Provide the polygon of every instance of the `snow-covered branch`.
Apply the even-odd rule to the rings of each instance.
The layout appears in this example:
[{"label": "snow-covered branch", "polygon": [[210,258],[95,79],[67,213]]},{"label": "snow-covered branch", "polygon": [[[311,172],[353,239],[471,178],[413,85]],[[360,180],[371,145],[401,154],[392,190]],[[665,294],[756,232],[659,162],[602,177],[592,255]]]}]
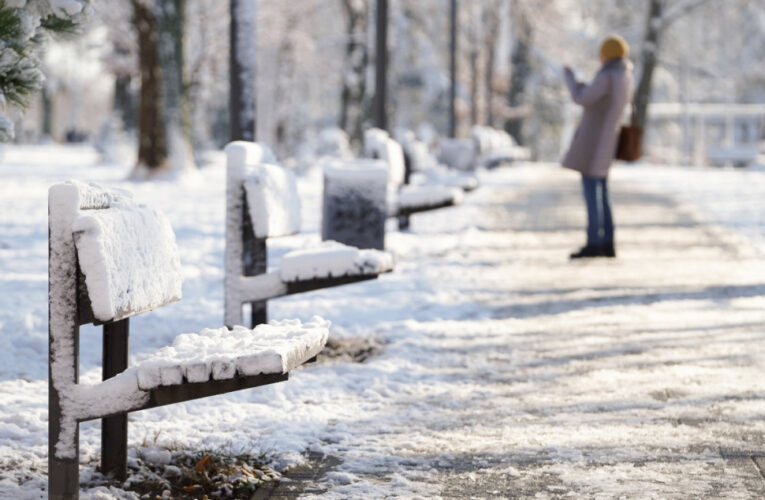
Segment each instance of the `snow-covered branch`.
[{"label": "snow-covered branch", "polygon": [[[39,55],[45,39],[43,33],[54,32],[73,32],[90,12],[90,0],[7,0],[0,7],[0,109],[7,111],[8,104],[22,107],[26,106],[30,97],[41,89],[44,78],[40,68],[41,63]],[[13,123],[7,116],[0,116],[0,141],[6,142],[14,137]]]}]

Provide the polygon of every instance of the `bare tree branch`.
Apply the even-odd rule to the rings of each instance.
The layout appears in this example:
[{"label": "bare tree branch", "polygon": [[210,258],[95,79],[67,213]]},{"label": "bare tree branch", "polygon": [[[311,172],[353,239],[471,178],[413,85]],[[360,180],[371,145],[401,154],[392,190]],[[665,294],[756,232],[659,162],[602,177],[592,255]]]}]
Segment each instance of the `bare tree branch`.
[{"label": "bare tree branch", "polygon": [[659,28],[661,30],[665,30],[676,21],[702,5],[710,3],[710,0],[680,0],[667,9],[666,14],[661,19],[661,24]]}]

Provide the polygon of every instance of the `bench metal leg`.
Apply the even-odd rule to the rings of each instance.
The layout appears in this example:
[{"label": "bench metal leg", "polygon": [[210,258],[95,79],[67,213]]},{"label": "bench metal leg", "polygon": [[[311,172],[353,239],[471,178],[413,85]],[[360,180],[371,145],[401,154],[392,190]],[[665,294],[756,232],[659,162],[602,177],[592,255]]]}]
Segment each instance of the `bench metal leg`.
[{"label": "bench metal leg", "polygon": [[[53,382],[49,382],[49,395],[48,472],[49,476],[48,487],[48,500],[77,500],[79,493],[79,424],[76,424],[74,438],[73,457],[65,458],[57,457],[56,445],[60,440],[62,428],[63,416],[58,389]],[[68,376],[59,378],[62,383],[76,383],[78,376],[78,358],[79,330],[76,325],[72,325],[70,336],[74,341],[74,348],[71,359],[72,365],[68,367]],[[53,359],[53,350],[49,348],[49,381],[53,380],[50,366]],[[49,342],[54,343],[52,334]]]},{"label": "bench metal leg", "polygon": [[[75,457],[64,459],[56,457],[56,450],[55,446],[59,439],[61,431],[62,414],[58,399],[57,392],[51,384],[49,388],[49,444],[48,459],[49,489],[48,496],[49,500],[77,500],[79,492],[79,447],[75,445]],[[75,443],[79,443],[79,424],[75,432]]]},{"label": "bench metal leg", "polygon": [[253,328],[259,324],[263,324],[268,322],[267,306],[267,301],[260,301],[256,302],[251,302],[251,319],[250,326]]},{"label": "bench metal leg", "polygon": [[52,452],[49,461],[49,492],[48,496],[49,500],[77,500],[79,492],[79,481],[78,458],[72,459],[57,459]]},{"label": "bench metal leg", "polygon": [[[254,233],[252,222],[247,211],[247,204],[245,200],[242,229],[242,238],[243,250],[242,254],[243,262],[243,272],[244,276],[255,276],[267,273],[267,250],[265,238],[257,238]],[[267,301],[251,302],[251,327],[255,327],[259,324],[267,323]]]},{"label": "bench metal leg", "polygon": [[[127,478],[127,449],[128,427],[128,414],[123,414],[102,419],[102,432],[101,439],[102,457],[101,464],[102,474],[111,475],[116,479],[123,481]],[[103,343],[102,380],[111,378],[127,369],[128,365],[129,341],[129,318],[112,323],[105,324],[103,328]]]}]

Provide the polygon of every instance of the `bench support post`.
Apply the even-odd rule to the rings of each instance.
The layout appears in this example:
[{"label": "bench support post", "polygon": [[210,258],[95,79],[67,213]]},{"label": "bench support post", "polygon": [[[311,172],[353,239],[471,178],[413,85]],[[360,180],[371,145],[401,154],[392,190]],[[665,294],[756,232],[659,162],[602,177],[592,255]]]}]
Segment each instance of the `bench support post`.
[{"label": "bench support post", "polygon": [[[404,158],[405,170],[404,185],[409,185],[412,173],[412,163],[410,155],[404,151]],[[410,220],[409,215],[402,215],[398,217],[398,226],[399,230],[406,230],[410,228]]]},{"label": "bench support post", "polygon": [[[267,251],[265,238],[257,238],[254,233],[252,221],[249,215],[246,199],[243,204],[242,231],[242,243],[243,249],[242,254],[243,276],[255,276],[267,273]],[[267,301],[262,301],[250,302],[251,310],[250,326],[253,328],[259,324],[267,323]]]},{"label": "bench support post", "polygon": [[[103,475],[111,475],[116,479],[123,481],[127,478],[127,450],[128,422],[127,413],[102,419],[102,427],[101,444],[102,452],[101,467]],[[120,321],[104,324],[103,331],[102,381],[116,376],[128,367],[129,343],[129,318]]]},{"label": "bench support post", "polygon": [[[74,451],[74,458],[58,458],[56,448],[62,429],[63,412],[61,408],[59,392],[54,383],[49,383],[49,446],[48,457],[49,491],[48,496],[49,500],[77,500],[79,496],[79,448],[77,444],[79,440],[79,424],[75,422]],[[73,358],[74,362],[70,372],[74,377],[73,383],[77,382],[78,362],[79,327],[74,324],[73,329],[74,348],[75,352]],[[49,360],[49,380],[54,380],[50,371],[51,363]],[[53,351],[49,351],[49,357],[53,358]]]}]

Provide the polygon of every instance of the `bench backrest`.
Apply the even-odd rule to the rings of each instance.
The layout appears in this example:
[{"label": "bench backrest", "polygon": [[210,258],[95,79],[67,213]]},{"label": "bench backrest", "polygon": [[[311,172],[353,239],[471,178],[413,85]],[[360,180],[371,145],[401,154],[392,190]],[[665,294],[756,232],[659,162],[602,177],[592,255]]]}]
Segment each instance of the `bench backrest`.
[{"label": "bench backrest", "polygon": [[[242,203],[231,198],[246,198],[247,210],[256,238],[262,238],[286,236],[298,233],[301,225],[300,202],[294,173],[284,168],[263,163],[264,154],[262,149],[258,144],[238,141],[226,145],[228,186],[227,195],[227,211]],[[241,232],[241,225],[237,231]]]},{"label": "bench backrest", "polygon": [[181,299],[182,278],[179,255],[174,234],[169,222],[163,215],[148,207],[135,202],[129,193],[76,182],[69,182],[52,186],[49,192],[50,230],[51,301],[55,300],[55,292],[61,280],[70,280],[78,268],[84,277],[84,291],[90,305],[93,322],[104,323],[126,318]]},{"label": "bench backrest", "polygon": [[387,132],[381,129],[371,128],[364,131],[364,144],[363,148],[364,156],[370,158],[381,159],[387,162],[389,170],[389,183],[397,185],[405,184],[406,170],[404,154],[402,147],[396,141],[391,138]]}]

